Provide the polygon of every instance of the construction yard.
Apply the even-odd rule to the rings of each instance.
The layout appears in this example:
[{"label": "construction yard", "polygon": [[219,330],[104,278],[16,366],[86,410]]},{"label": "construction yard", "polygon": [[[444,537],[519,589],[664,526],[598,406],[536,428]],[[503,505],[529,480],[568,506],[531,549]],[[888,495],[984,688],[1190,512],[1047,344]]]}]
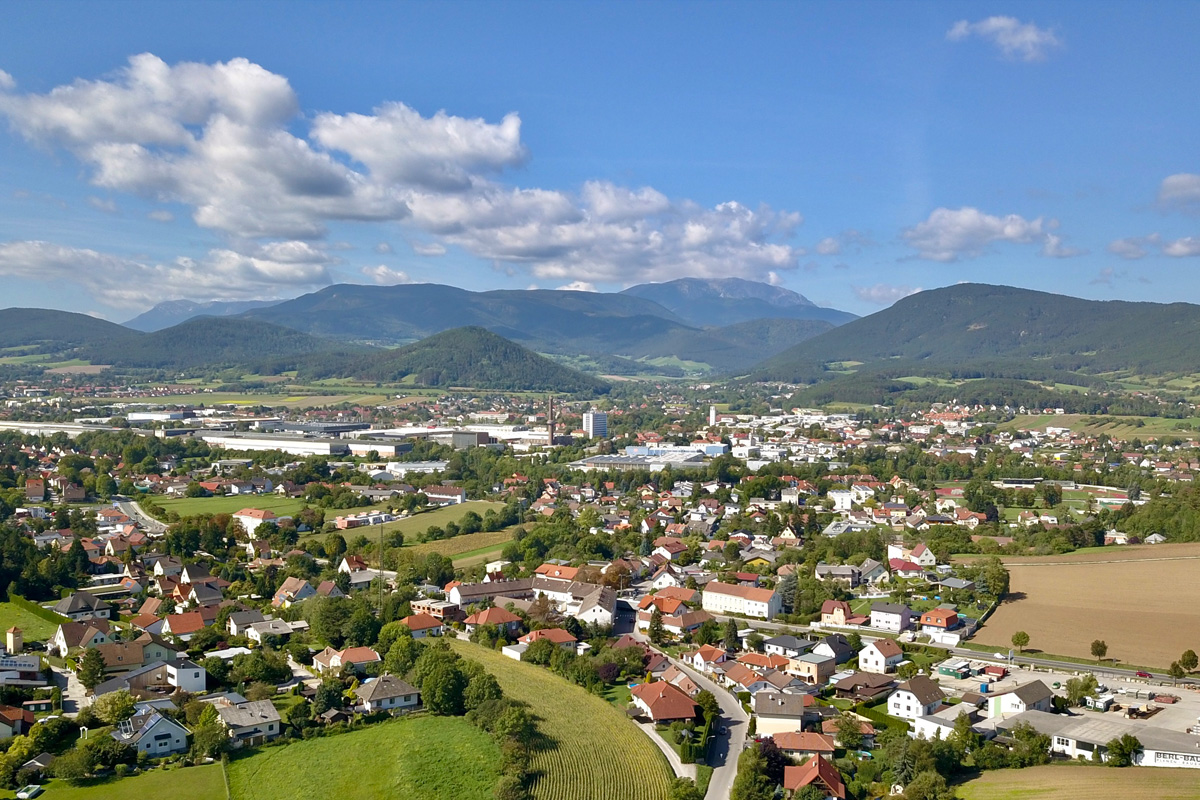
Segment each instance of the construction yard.
[{"label": "construction yard", "polygon": [[1091,642],[1098,639],[1108,643],[1107,659],[1164,670],[1187,649],[1199,649],[1196,608],[1200,608],[1200,584],[1193,579],[1200,564],[1200,544],[1163,545],[1128,548],[1105,548],[1060,556],[1004,559],[1010,574],[1010,594],[975,636],[973,642],[1008,650],[1015,631],[1025,631],[1031,637],[1027,651],[1091,659]]}]

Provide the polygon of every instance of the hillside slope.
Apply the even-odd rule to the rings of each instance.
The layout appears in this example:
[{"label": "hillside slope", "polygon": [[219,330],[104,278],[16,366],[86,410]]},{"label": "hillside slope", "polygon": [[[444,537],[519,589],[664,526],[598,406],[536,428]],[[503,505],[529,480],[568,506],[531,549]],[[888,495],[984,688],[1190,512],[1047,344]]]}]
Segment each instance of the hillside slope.
[{"label": "hillside slope", "polygon": [[831,362],[862,362],[865,370],[872,365],[959,366],[982,363],[1032,365],[1041,369],[1094,373],[1122,370],[1151,374],[1200,371],[1200,306],[1182,303],[1168,304],[1116,301],[1094,301],[1004,286],[965,284],[913,294],[886,309],[798,344],[761,363],[754,376],[774,380],[802,380]]},{"label": "hillside slope", "polygon": [[668,282],[636,285],[624,290],[621,294],[650,300],[666,308],[690,324],[697,327],[724,326],[763,318],[782,318],[826,321],[835,325],[843,324],[857,318],[853,314],[818,306],[802,295],[782,287],[737,278],[715,279],[682,278]]},{"label": "hillside slope", "polygon": [[123,323],[124,327],[143,332],[153,332],[177,325],[199,316],[232,316],[253,309],[275,304],[279,301],[215,301],[199,302],[183,299],[162,302],[145,312]]},{"label": "hillside slope", "polygon": [[26,308],[7,308],[0,311],[0,348],[34,345],[41,351],[59,351],[88,342],[100,340],[118,341],[136,338],[137,334],[117,324],[83,314],[48,309]]},{"label": "hillside slope", "polygon": [[466,327],[445,331],[401,348],[376,352],[354,359],[335,362],[319,357],[301,371],[308,377],[345,377],[389,383],[408,382],[426,386],[455,386],[512,391],[604,392],[609,388],[606,383],[577,371],[560,365],[481,327]]}]

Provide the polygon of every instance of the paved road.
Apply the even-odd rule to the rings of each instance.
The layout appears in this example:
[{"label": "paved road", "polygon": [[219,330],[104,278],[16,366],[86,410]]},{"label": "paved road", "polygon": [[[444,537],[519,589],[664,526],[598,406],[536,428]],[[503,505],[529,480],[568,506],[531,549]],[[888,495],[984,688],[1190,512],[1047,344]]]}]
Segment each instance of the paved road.
[{"label": "paved road", "polygon": [[79,682],[74,672],[52,666],[54,684],[62,690],[62,711],[65,716],[74,716],[85,706],[90,704],[87,696],[85,687]]},{"label": "paved road", "polygon": [[116,501],[117,508],[128,516],[136,520],[138,524],[150,534],[160,535],[165,533],[168,526],[145,513],[136,502],[130,501]]},{"label": "paved road", "polygon": [[[687,674],[702,688],[712,693],[718,701],[722,712],[718,724],[726,729],[726,734],[716,733],[710,746],[708,765],[714,768],[705,800],[728,800],[737,770],[737,760],[745,746],[749,721],[749,717],[735,696],[709,679],[678,660],[671,658],[671,662]],[[647,637],[638,632],[632,632],[633,637],[649,645]]]}]

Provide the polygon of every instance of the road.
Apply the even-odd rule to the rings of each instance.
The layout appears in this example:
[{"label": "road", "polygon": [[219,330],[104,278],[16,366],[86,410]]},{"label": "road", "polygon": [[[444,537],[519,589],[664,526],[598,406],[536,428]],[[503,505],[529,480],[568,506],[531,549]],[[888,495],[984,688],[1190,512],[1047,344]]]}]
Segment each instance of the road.
[{"label": "road", "polygon": [[73,671],[52,667],[54,684],[62,690],[62,711],[64,715],[73,717],[85,706],[89,704],[85,688],[78,680]]},{"label": "road", "polygon": [[128,516],[136,520],[139,526],[143,528],[147,533],[154,535],[163,535],[167,530],[168,526],[145,513],[136,502],[129,500],[114,500],[116,507]]},{"label": "road", "polygon": [[[726,734],[716,732],[710,746],[708,765],[714,768],[705,800],[728,800],[737,770],[737,760],[745,746],[750,718],[735,696],[692,668],[674,658],[670,658],[671,663],[685,672],[697,685],[713,694],[722,709],[718,725],[726,729]],[[647,636],[635,631],[630,634],[636,639],[650,645]]]}]

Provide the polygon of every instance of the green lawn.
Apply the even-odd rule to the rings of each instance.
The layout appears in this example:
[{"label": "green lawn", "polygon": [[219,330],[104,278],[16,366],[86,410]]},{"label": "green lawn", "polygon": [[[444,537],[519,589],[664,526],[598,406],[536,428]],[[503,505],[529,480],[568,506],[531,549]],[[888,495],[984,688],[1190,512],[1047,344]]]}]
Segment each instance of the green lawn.
[{"label": "green lawn", "polygon": [[543,668],[515,661],[496,651],[456,639],[449,642],[452,648],[464,656],[480,661],[498,680],[506,695],[527,704],[537,718],[540,732],[553,740],[554,745],[535,754],[531,767],[540,773],[532,789],[533,800],[666,800],[674,776],[663,754],[626,716],[600,697],[592,695]]},{"label": "green lawn", "polygon": [[1009,769],[985,772],[979,777],[956,786],[957,793],[965,800],[1128,800],[1200,800],[1200,781],[1194,769],[1138,767],[1120,769],[1071,763],[1064,763],[1024,769]]},{"label": "green lawn", "polygon": [[272,511],[283,516],[294,515],[306,506],[305,500],[269,494],[267,495],[242,495],[186,498],[155,498],[155,502],[168,511],[174,511],[182,517],[206,514],[234,513],[246,508],[253,508]]},{"label": "green lawn", "polygon": [[[448,523],[453,522],[457,524],[466,513],[473,511],[482,517],[488,509],[503,509],[503,503],[492,501],[468,501],[461,504],[447,506],[430,510],[390,523],[386,523],[383,527],[385,531],[402,531],[407,543],[417,544],[416,535],[434,526],[443,527]],[[327,519],[333,519],[332,515],[327,512]]]},{"label": "green lawn", "polygon": [[229,766],[231,797],[236,800],[372,800],[376,798],[410,798],[414,800],[489,800],[499,775],[499,749],[489,736],[463,719],[422,715],[379,724],[357,731],[266,748],[248,756],[232,760]]},{"label": "green lawn", "polygon": [[[46,792],[41,796],[51,800],[109,800],[116,797],[137,798],[168,797],[172,800],[225,800],[226,794],[221,764],[211,764],[202,766],[169,770],[157,769],[133,777],[90,782],[81,786],[74,786],[55,780],[46,785]],[[13,797],[10,793],[5,792],[2,797]]]},{"label": "green lawn", "polygon": [[14,625],[22,630],[25,641],[46,641],[53,636],[57,629],[57,625],[42,619],[9,602],[0,603],[0,633],[6,631]]}]

